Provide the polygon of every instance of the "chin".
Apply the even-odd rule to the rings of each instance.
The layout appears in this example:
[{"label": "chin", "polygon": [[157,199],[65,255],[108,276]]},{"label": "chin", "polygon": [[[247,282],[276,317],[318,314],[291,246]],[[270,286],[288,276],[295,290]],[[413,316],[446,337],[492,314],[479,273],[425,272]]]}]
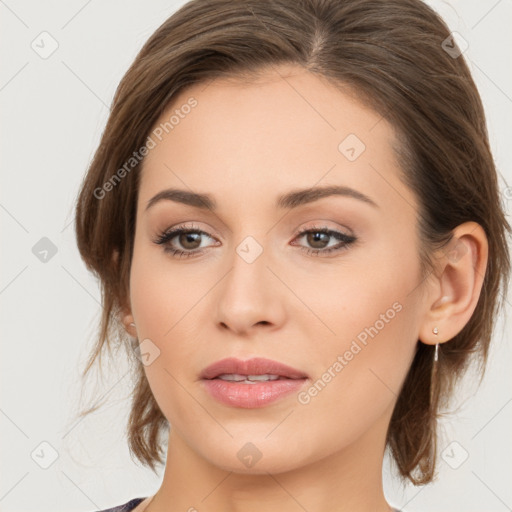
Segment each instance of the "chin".
[{"label": "chin", "polygon": [[305,451],[302,443],[291,443],[287,446],[286,439],[277,437],[271,441],[262,437],[253,436],[254,441],[250,441],[250,436],[244,435],[242,441],[234,440],[226,445],[220,442],[214,446],[203,446],[202,456],[208,460],[211,464],[223,470],[239,474],[256,475],[262,475],[270,473],[275,474],[291,471],[307,464],[314,458],[314,453]]},{"label": "chin", "polygon": [[242,475],[263,475],[284,473],[298,468],[303,465],[298,460],[289,460],[281,454],[276,454],[276,455],[265,460],[263,457],[251,467],[245,467],[237,458],[224,461],[217,460],[214,462],[216,466],[223,470]]}]

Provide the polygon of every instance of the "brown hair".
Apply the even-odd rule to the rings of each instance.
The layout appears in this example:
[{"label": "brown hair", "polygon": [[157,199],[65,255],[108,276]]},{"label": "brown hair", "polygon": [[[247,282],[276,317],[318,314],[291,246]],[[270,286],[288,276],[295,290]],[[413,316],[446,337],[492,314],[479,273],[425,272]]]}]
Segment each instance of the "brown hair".
[{"label": "brown hair", "polygon": [[[119,320],[120,308],[128,303],[128,285],[133,246],[140,162],[115,185],[114,190],[99,197],[98,192],[147,140],[153,126],[178,93],[190,85],[223,76],[251,78],[277,64],[294,63],[357,94],[357,98],[388,120],[400,136],[399,154],[402,178],[419,199],[418,230],[421,266],[425,279],[434,268],[433,251],[446,248],[457,225],[472,220],[483,226],[489,242],[489,258],[481,293],[474,314],[459,334],[441,346],[438,370],[432,382],[433,347],[420,343],[393,412],[386,439],[401,475],[420,485],[433,479],[435,463],[436,426],[442,399],[450,396],[455,379],[464,372],[471,353],[478,353],[483,370],[500,302],[500,288],[505,294],[510,267],[506,236],[511,230],[500,205],[496,170],[490,150],[483,105],[464,59],[449,53],[441,46],[451,33],[437,13],[419,0],[191,0],[165,21],[149,39],[119,84],[104,133],[81,188],[76,207],[76,231],[79,251],[88,268],[101,280],[103,309],[98,339],[84,371],[83,377],[116,336],[127,345]],[[140,362],[135,364],[133,400],[127,427],[130,452],[152,469],[163,460],[160,433],[169,426],[154,398]]]}]

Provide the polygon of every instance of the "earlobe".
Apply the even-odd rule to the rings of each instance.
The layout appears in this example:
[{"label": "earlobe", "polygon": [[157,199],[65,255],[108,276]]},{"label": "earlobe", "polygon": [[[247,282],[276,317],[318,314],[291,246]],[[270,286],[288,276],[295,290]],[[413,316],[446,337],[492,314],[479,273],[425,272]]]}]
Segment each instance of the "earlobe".
[{"label": "earlobe", "polygon": [[[119,318],[125,330],[129,335],[133,337],[137,337],[136,325],[132,311],[129,296],[127,296],[121,299],[119,314]],[[126,293],[129,294],[128,290]]]},{"label": "earlobe", "polygon": [[[427,309],[425,313],[423,324],[420,329],[419,338],[423,343],[430,344],[444,343],[457,335],[469,321],[477,305],[484,279],[488,256],[488,242],[483,228],[475,222],[466,222],[453,230],[453,237],[447,247],[440,251],[436,272],[431,277],[435,283],[425,304]],[[437,334],[432,330],[437,329]]]},{"label": "earlobe", "polygon": [[137,337],[136,325],[133,316],[130,311],[129,313],[124,314],[122,317],[122,323],[126,332],[131,336],[133,337]]},{"label": "earlobe", "polygon": [[[122,323],[126,332],[131,336],[136,338],[137,334],[136,327],[129,303],[129,299],[126,297],[127,304],[121,307],[121,311],[120,315]],[[112,260],[115,265],[119,264],[118,263],[119,257],[119,251],[115,248],[112,253]]]}]

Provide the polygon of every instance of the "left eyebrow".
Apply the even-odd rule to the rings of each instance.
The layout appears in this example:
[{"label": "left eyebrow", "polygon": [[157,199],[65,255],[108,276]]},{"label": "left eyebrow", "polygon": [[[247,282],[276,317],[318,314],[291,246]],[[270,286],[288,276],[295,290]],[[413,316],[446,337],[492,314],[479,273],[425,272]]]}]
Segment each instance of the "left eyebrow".
[{"label": "left eyebrow", "polygon": [[285,208],[290,209],[319,200],[320,199],[331,196],[336,195],[353,198],[359,200],[376,208],[379,208],[377,204],[370,198],[364,194],[352,188],[344,186],[326,186],[324,187],[314,187],[306,189],[296,190],[281,196],[278,199],[277,206],[280,208]]},{"label": "left eyebrow", "polygon": [[[279,196],[276,204],[278,208],[293,209],[298,207],[321,199],[327,197],[336,195],[353,198],[359,200],[376,208],[380,208],[373,200],[364,194],[354,189],[344,186],[325,186],[294,190],[283,195]],[[217,208],[217,203],[211,195],[207,194],[197,193],[179,189],[167,189],[161,191],[149,200],[146,207],[146,211],[158,202],[164,200],[168,200],[184,204],[201,209],[215,211]]]}]

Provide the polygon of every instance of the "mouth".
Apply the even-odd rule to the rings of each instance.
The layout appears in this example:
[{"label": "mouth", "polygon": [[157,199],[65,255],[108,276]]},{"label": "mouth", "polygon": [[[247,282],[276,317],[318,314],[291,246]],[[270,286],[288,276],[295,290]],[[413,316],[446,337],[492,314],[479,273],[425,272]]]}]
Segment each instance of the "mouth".
[{"label": "mouth", "polygon": [[265,381],[270,381],[288,379],[303,379],[308,378],[307,374],[299,370],[274,360],[263,358],[253,358],[244,361],[234,358],[227,358],[218,361],[207,367],[201,373],[200,378],[208,380],[215,379],[219,379],[234,382],[240,382],[251,383]]},{"label": "mouth", "polygon": [[277,380],[288,380],[291,378],[283,376],[274,374],[251,375],[231,374],[221,374],[214,378],[216,379],[223,380],[229,382],[237,382],[247,384],[255,384],[258,382],[265,382]]},{"label": "mouth", "polygon": [[205,368],[200,376],[205,390],[215,399],[225,405],[242,408],[258,408],[263,407],[300,390],[309,378],[304,372],[278,362],[262,358],[255,358],[244,361],[232,358],[228,358],[219,361]]}]

